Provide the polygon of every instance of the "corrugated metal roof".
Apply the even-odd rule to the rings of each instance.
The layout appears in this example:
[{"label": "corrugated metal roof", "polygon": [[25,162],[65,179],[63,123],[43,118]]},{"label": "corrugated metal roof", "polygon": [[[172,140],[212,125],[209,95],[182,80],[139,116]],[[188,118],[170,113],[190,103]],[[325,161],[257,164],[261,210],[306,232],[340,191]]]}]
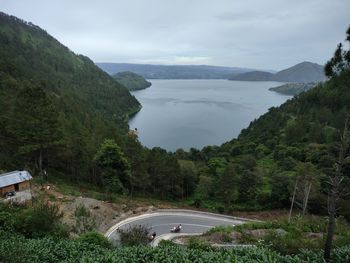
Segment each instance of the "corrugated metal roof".
[{"label": "corrugated metal roof", "polygon": [[0,175],[0,188],[15,184],[30,180],[32,179],[32,177],[28,171],[15,171],[7,173],[1,174]]}]

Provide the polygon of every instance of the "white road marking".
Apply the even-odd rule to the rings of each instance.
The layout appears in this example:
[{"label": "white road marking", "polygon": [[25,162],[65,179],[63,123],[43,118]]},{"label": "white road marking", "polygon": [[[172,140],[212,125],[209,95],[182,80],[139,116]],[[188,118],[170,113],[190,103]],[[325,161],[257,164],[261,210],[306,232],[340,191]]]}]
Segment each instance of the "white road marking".
[{"label": "white road marking", "polygon": [[233,222],[239,224],[244,222],[233,218],[231,219],[227,218],[223,218],[218,215],[217,217],[213,214],[214,215],[199,214],[195,210],[191,215],[191,211],[175,212],[177,211],[167,212],[163,212],[159,211],[161,212],[156,212],[144,214],[137,216],[125,219],[113,226],[106,232],[105,236],[108,238],[120,227],[142,219],[153,217],[168,216],[174,216],[189,217],[193,218],[196,217],[214,220],[219,221],[224,221],[229,222],[232,224]]},{"label": "white road marking", "polygon": [[[182,226],[195,226],[208,228],[215,227],[211,225],[207,225],[193,224],[189,224],[181,223]],[[164,226],[170,226],[177,225],[178,223],[178,222],[176,223],[169,223],[165,224],[151,225],[152,229],[153,227]]]}]

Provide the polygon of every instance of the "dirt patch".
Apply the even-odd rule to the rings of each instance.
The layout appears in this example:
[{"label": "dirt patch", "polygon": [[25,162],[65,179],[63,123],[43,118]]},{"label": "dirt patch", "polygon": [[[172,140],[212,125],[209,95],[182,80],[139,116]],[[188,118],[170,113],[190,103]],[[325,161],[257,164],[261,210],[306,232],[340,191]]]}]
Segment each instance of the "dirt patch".
[{"label": "dirt patch", "polygon": [[141,201],[141,206],[137,202],[133,202],[129,200],[114,203],[81,196],[64,195],[57,191],[56,190],[54,185],[47,185],[43,188],[40,186],[33,186],[33,195],[47,200],[51,203],[58,205],[64,216],[62,221],[71,228],[76,224],[76,220],[74,213],[78,206],[83,205],[89,210],[96,223],[96,230],[104,234],[109,228],[125,218],[147,212],[153,211],[156,207],[148,205],[144,205]]},{"label": "dirt patch", "polygon": [[230,215],[234,216],[251,219],[253,219],[265,221],[273,220],[286,219],[288,216],[288,211],[283,209],[279,210],[262,211],[254,212],[242,212],[236,211],[238,212],[234,212]]}]

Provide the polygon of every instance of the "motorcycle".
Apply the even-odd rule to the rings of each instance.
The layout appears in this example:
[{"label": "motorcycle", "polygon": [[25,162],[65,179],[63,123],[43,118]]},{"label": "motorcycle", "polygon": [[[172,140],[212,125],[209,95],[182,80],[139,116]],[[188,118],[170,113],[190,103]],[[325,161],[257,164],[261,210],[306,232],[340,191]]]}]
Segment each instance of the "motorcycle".
[{"label": "motorcycle", "polygon": [[175,226],[171,229],[170,230],[171,233],[179,233],[180,232],[182,227],[181,224],[177,226]]},{"label": "motorcycle", "polygon": [[153,232],[153,234],[149,236],[148,240],[150,241],[148,242],[152,242],[155,238],[156,236],[156,232]]}]

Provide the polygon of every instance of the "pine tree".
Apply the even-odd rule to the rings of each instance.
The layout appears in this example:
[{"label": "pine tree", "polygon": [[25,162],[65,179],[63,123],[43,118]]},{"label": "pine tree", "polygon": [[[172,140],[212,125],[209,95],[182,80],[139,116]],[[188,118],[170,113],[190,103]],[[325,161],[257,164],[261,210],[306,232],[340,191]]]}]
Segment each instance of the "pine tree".
[{"label": "pine tree", "polygon": [[20,90],[17,95],[16,99],[14,103],[10,121],[8,125],[7,129],[15,138],[18,144],[18,152],[22,155],[32,157],[34,157],[36,165],[41,175],[43,175],[43,162],[45,158],[49,158],[45,154],[47,150],[56,144],[59,138],[58,133],[58,129],[57,114],[53,104],[41,87],[28,85]]},{"label": "pine tree", "polygon": [[119,192],[123,191],[123,188],[128,184],[130,176],[130,165],[124,154],[121,149],[114,140],[106,139],[102,144],[95,156],[94,159],[97,165],[100,169],[102,182],[106,190],[107,194],[114,192]]}]

